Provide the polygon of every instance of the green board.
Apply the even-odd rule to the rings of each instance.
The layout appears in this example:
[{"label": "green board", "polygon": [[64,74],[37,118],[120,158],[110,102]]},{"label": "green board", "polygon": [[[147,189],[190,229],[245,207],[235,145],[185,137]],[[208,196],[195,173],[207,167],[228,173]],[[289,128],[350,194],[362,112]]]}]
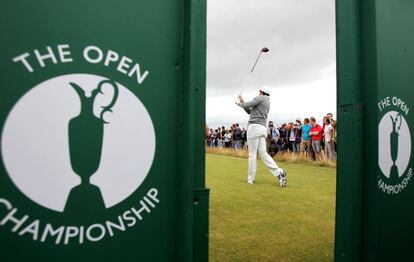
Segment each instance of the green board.
[{"label": "green board", "polygon": [[413,159],[414,103],[414,73],[414,36],[412,32],[414,25],[414,2],[407,0],[395,1],[377,0],[379,1],[337,1],[337,33],[338,73],[339,133],[337,209],[335,261],[414,261],[414,255],[410,245],[414,242],[414,227],[411,223],[414,219],[413,201],[414,197]]},{"label": "green board", "polygon": [[2,244],[1,261],[193,261],[207,261],[208,225],[208,192],[204,185],[204,164],[203,139],[205,87],[205,1],[142,1],[9,1],[0,4],[0,86],[1,90],[0,103],[1,156],[0,167],[0,240]]},{"label": "green board", "polygon": [[365,169],[367,174],[365,195],[366,201],[364,213],[364,229],[363,233],[365,247],[363,260],[390,261],[414,261],[414,255],[411,245],[414,241],[414,227],[412,223],[414,219],[413,201],[414,197],[414,180],[412,172],[414,165],[413,151],[414,127],[414,73],[414,37],[413,33],[414,23],[414,2],[406,0],[404,1],[376,1],[375,5],[376,65],[376,76],[369,81],[375,84],[376,90],[368,91],[364,94],[364,98],[367,102],[367,112],[368,124],[378,128],[370,137],[367,133],[367,148],[374,148],[375,154],[366,154],[367,165]]}]

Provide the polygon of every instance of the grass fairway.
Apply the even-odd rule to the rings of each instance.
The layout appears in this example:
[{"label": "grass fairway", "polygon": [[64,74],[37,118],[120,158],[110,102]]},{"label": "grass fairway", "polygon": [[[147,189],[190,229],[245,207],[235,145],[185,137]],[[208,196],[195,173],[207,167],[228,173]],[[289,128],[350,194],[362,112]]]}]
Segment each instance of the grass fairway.
[{"label": "grass fairway", "polygon": [[211,189],[210,204],[210,261],[323,261],[333,261],[335,200],[335,169],[331,168],[279,163],[279,165],[288,171],[287,188],[279,188],[277,181],[266,168],[261,160],[258,160],[258,166],[255,184],[251,185],[246,184],[247,159],[218,155],[206,154],[206,174],[207,186]]}]

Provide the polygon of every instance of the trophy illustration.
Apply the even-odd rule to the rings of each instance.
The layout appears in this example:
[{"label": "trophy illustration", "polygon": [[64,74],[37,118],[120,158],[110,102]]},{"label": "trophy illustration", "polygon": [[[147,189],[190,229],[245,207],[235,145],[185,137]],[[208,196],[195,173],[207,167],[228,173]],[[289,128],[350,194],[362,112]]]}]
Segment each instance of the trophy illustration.
[{"label": "trophy illustration", "polygon": [[[91,96],[87,97],[83,89],[75,83],[71,82],[70,84],[79,96],[81,104],[80,114],[69,121],[68,128],[69,149],[71,166],[73,170],[81,179],[80,185],[72,188],[65,206],[64,212],[69,212],[74,213],[79,216],[84,216],[104,210],[105,207],[100,189],[96,186],[90,183],[90,178],[98,169],[100,164],[103,140],[104,124],[107,124],[103,117],[106,112],[112,112],[112,108],[116,102],[118,95],[118,87],[114,81],[108,80],[104,80],[98,83],[97,88],[93,90]],[[111,101],[107,106],[103,106],[100,116],[96,117],[93,112],[93,108],[95,99],[98,94],[104,94],[102,89],[104,84],[109,84],[114,89],[113,97]]]},{"label": "trophy illustration", "polygon": [[402,121],[402,117],[400,113],[399,113],[394,117],[390,116],[392,123],[393,128],[391,133],[390,134],[390,148],[391,158],[393,162],[393,164],[390,170],[390,179],[398,179],[399,175],[398,167],[396,166],[395,161],[397,160],[398,156],[399,136],[399,132],[401,127]]}]

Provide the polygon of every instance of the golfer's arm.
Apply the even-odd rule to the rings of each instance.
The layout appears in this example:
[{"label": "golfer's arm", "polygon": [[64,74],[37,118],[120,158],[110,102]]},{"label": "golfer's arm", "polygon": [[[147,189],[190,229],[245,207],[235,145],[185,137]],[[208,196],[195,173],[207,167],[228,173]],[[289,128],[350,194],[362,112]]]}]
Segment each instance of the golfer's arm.
[{"label": "golfer's arm", "polygon": [[253,108],[244,106],[246,103],[242,102],[244,103],[238,103],[237,105],[241,107],[245,110],[247,114],[250,114],[251,113],[251,109]]},{"label": "golfer's arm", "polygon": [[251,109],[254,107],[255,107],[260,103],[257,98],[254,98],[254,99],[248,102],[239,103],[238,105],[241,107],[249,114],[251,113]]}]

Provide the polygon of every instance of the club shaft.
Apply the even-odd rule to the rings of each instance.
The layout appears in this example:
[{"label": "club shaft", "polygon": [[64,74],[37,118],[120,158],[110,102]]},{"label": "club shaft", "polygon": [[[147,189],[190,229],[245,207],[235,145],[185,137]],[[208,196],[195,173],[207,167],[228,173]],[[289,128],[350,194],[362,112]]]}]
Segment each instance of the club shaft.
[{"label": "club shaft", "polygon": [[[259,53],[259,54],[248,76],[248,77],[244,83],[240,91],[239,95],[241,96],[243,92],[245,87],[249,81],[254,70],[263,51],[263,48]],[[266,50],[265,52],[267,52]]]},{"label": "club shaft", "polygon": [[261,50],[252,68],[250,72],[250,74],[253,73],[253,72],[260,57],[262,53],[262,52]]},{"label": "club shaft", "polygon": [[250,72],[246,80],[242,86],[241,90],[240,91],[239,95],[243,95],[242,94],[246,86],[250,79],[252,74]]}]

